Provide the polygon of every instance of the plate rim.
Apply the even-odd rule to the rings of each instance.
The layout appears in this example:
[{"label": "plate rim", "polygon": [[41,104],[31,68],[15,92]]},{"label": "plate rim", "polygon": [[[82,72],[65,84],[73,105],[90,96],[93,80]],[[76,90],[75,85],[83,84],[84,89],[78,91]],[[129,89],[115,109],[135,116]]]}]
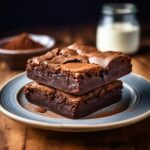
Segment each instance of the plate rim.
[{"label": "plate rim", "polygon": [[[20,122],[36,127],[53,130],[62,131],[67,131],[70,129],[77,129],[70,132],[78,132],[77,130],[81,130],[79,132],[96,131],[105,130],[110,129],[117,128],[133,124],[142,120],[150,116],[150,110],[149,110],[142,114],[137,116],[133,117],[132,118],[123,120],[110,123],[98,124],[94,125],[94,124],[87,125],[89,124],[74,124],[76,123],[69,125],[71,124],[63,123],[49,123],[36,120],[33,120],[28,118],[22,117],[12,113],[8,110],[3,107],[2,106],[0,102],[0,112],[7,116],[8,117],[19,122]],[[6,82],[1,86],[0,91],[10,82],[15,79],[25,74],[27,72],[25,71],[13,77]],[[133,72],[129,74],[132,74],[140,78],[145,80],[150,83],[150,80],[136,73],[133,73]]]}]

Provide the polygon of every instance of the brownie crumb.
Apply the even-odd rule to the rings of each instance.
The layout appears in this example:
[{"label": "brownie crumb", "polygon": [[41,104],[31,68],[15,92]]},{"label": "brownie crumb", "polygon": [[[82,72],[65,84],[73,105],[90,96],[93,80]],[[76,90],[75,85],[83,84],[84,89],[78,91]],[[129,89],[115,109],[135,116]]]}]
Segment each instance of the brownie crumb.
[{"label": "brownie crumb", "polygon": [[44,113],[48,110],[45,108],[37,106],[35,109],[35,111],[36,111],[40,113]]}]

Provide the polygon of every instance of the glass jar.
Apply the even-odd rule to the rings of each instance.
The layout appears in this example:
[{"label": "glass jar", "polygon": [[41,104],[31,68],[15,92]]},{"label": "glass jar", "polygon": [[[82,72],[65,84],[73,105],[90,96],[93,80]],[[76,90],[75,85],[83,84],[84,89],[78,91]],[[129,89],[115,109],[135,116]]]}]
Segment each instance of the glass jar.
[{"label": "glass jar", "polygon": [[124,3],[122,4],[107,4],[103,6],[102,11],[102,16],[97,28],[96,42],[97,48],[101,51],[120,51],[126,54],[131,54],[136,53],[139,47],[140,33],[140,26],[135,14],[136,14],[137,10],[136,6],[134,4]]}]

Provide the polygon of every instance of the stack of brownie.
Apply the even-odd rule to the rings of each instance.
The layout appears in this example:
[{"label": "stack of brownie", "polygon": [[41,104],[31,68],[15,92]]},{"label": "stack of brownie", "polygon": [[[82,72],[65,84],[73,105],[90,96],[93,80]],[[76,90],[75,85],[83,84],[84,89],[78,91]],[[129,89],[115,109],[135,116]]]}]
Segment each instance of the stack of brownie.
[{"label": "stack of brownie", "polygon": [[131,59],[127,56],[119,52],[100,52],[95,48],[89,46],[81,45],[75,43],[65,48],[57,48],[41,56],[32,58],[33,59],[28,60],[27,69],[27,76],[35,81],[25,86],[24,92],[28,101],[34,104],[55,112],[66,117],[71,118],[78,118],[83,117],[100,109],[117,102],[121,99],[122,82],[117,79],[131,72],[132,68],[131,63]]}]

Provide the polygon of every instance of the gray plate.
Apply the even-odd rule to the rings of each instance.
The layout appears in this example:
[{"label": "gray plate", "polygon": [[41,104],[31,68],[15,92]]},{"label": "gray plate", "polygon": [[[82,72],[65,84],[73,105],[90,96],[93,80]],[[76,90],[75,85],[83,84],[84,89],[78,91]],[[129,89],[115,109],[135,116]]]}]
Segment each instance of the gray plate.
[{"label": "gray plate", "polygon": [[121,127],[137,122],[149,116],[150,114],[150,85],[149,81],[144,79],[138,75],[132,73],[122,78],[123,84],[124,85],[123,92],[122,100],[118,103],[107,107],[103,109],[84,118],[78,119],[76,120],[64,118],[51,112],[46,112],[46,115],[41,113],[35,113],[34,109],[34,105],[32,106],[33,110],[27,109],[29,108],[25,106],[29,104],[28,103],[24,95],[22,90],[25,85],[31,81],[26,77],[26,72],[14,78],[4,85],[1,91],[0,96],[0,105],[1,103],[0,109],[2,113],[13,119],[35,127],[53,130],[62,131],[79,132],[90,131],[103,130]]}]

